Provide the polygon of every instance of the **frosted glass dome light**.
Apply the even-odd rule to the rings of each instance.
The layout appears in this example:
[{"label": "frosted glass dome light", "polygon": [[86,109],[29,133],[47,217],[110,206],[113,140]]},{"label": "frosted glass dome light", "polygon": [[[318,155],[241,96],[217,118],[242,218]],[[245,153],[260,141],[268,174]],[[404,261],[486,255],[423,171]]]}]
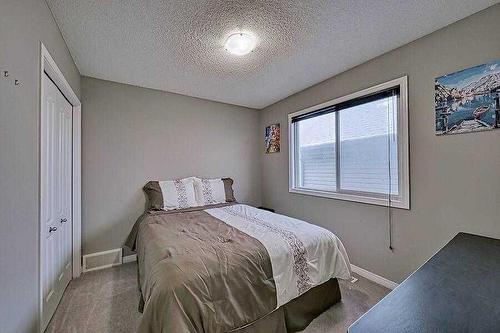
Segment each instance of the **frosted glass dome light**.
[{"label": "frosted glass dome light", "polygon": [[245,33],[237,33],[230,35],[227,39],[225,43],[225,49],[229,52],[240,57],[249,53],[255,48],[256,44],[255,37],[249,34]]}]

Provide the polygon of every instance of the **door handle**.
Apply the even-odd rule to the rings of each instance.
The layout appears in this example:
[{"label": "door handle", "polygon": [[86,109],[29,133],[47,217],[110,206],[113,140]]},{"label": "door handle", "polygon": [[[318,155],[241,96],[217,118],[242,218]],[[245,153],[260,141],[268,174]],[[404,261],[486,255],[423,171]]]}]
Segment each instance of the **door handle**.
[{"label": "door handle", "polygon": [[49,233],[51,233],[57,231],[57,227],[53,226],[51,227],[49,227]]},{"label": "door handle", "polygon": [[59,221],[62,223],[66,223],[67,221],[67,219],[65,218],[63,218]]}]

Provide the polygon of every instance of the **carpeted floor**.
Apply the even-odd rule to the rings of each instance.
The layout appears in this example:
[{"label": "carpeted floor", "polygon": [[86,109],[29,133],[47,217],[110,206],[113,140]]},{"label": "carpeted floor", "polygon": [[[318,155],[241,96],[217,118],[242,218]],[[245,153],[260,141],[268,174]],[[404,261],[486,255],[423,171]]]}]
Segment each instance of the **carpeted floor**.
[{"label": "carpeted floor", "polygon": [[[63,332],[74,333],[134,333],[142,315],[137,311],[139,297],[137,287],[137,268],[135,262],[103,270],[84,274],[70,283],[55,314],[45,332],[50,333]],[[327,333],[346,332],[349,325],[387,294],[389,290],[356,275],[359,280],[355,284],[345,281],[341,281],[342,301],[323,313],[310,324],[302,333]]]}]

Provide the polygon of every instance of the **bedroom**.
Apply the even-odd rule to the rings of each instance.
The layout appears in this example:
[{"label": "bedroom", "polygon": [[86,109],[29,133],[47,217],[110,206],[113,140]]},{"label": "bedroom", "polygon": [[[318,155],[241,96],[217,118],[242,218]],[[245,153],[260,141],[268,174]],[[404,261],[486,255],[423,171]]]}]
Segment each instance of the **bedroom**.
[{"label": "bedroom", "polygon": [[[124,332],[153,331],[138,310],[142,291],[137,279],[136,253],[124,245],[135,223],[151,204],[142,188],[149,182],[186,179],[194,194],[194,206],[200,208],[199,179],[219,179],[212,190],[221,195],[222,178],[231,178],[235,201],[256,209],[246,213],[277,226],[292,222],[279,220],[282,215],[310,223],[310,228],[336,237],[336,256],[343,259],[358,281],[347,279],[337,269],[338,285],[325,285],[331,289],[311,302],[321,308],[315,312],[301,296],[288,299],[315,313],[302,323],[305,332],[360,332],[350,327],[358,318],[378,332],[376,325],[403,324],[376,309],[399,302],[400,315],[418,312],[411,303],[415,298],[401,296],[405,284],[419,278],[427,282],[426,287],[414,288],[417,295],[446,289],[463,271],[448,272],[432,289],[418,269],[461,232],[500,239],[500,133],[490,119],[499,119],[494,85],[489,87],[492,98],[484,108],[476,107],[475,100],[455,106],[454,78],[478,82],[478,71],[496,71],[500,56],[498,32],[500,5],[495,1],[273,1],[139,2],[48,0],[3,0],[0,4],[0,224],[0,332],[98,332]],[[68,216],[57,215],[58,224],[42,229],[46,160],[43,98],[51,91],[58,103],[70,103],[73,127],[64,134],[73,145],[68,147],[66,207]],[[447,298],[451,305],[444,311],[426,303],[424,307],[462,322],[490,324],[489,328],[474,326],[450,326],[452,321],[440,320],[447,330],[458,332],[497,332],[499,304],[481,299],[482,314],[467,312],[476,297],[497,296],[500,275],[498,255],[483,255],[484,264],[461,282],[468,297]],[[43,274],[47,269],[43,235],[60,234],[68,225],[65,281],[48,306],[42,304],[48,297]],[[219,249],[233,245],[233,232],[248,240],[258,239],[242,227],[223,233],[232,222],[211,216],[218,225],[215,238]],[[351,160],[342,155],[342,135],[372,138],[381,132],[387,141],[368,140],[382,150],[376,155],[369,144],[356,146]],[[300,315],[286,317],[282,306],[264,323],[282,328],[259,327],[264,332],[292,330]],[[240,315],[252,323],[277,306],[278,296],[272,295],[273,302],[261,308],[243,307]],[[346,170],[362,170],[349,190],[339,190]],[[271,246],[262,238],[256,244],[275,274]],[[361,106],[383,100],[388,101],[367,117]],[[312,170],[311,176],[321,175],[320,186],[296,170]],[[327,154],[320,158],[306,150],[314,146]],[[354,107],[362,115],[344,125]],[[272,233],[277,243],[294,236]],[[258,326],[246,328],[248,332],[260,332]],[[470,118],[454,120],[468,111]],[[228,38],[237,37],[235,50]],[[460,133],[475,125],[474,133]],[[227,322],[236,321],[239,315],[231,315]],[[394,326],[392,332],[402,331],[402,326]],[[405,324],[418,324],[418,317]]]}]

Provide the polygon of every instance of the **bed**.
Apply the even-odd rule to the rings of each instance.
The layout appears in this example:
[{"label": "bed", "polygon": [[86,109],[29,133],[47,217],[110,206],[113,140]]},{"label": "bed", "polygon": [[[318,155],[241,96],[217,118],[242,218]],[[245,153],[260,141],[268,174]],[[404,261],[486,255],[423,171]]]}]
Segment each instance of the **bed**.
[{"label": "bed", "polygon": [[170,211],[148,210],[137,221],[127,240],[126,245],[137,251],[139,285],[141,293],[140,309],[143,313],[138,331],[142,333],[157,332],[204,332],[208,333],[231,332],[271,332],[282,333],[302,330],[317,316],[341,299],[337,278],[349,279],[351,275],[348,257],[340,240],[332,233],[320,227],[295,219],[245,205],[233,202]]}]

